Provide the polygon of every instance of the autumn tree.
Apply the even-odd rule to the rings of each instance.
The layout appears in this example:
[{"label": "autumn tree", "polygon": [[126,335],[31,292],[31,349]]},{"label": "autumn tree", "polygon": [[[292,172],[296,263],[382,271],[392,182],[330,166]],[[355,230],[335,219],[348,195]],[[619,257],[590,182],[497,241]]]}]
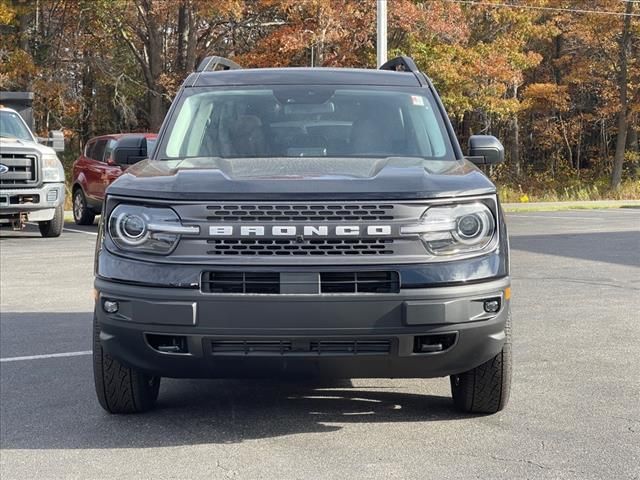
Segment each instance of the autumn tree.
[{"label": "autumn tree", "polygon": [[[507,147],[507,163],[491,171],[496,181],[558,189],[573,185],[640,183],[640,148],[637,143],[640,111],[640,14],[638,2],[623,0],[530,0],[463,2],[448,0],[394,0],[388,2],[388,39],[390,55],[412,55],[421,69],[431,77],[441,95],[463,145],[472,133],[496,134]],[[365,0],[0,0],[0,89],[34,91],[36,128],[41,132],[62,127],[75,152],[93,135],[120,131],[157,130],[182,80],[209,54],[229,57],[246,67],[313,66],[375,67],[375,1]]]}]

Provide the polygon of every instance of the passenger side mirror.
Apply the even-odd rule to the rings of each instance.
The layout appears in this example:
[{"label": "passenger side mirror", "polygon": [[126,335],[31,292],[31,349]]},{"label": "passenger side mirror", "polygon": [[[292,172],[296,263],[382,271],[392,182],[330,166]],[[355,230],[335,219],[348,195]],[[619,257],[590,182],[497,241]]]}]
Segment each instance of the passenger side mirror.
[{"label": "passenger side mirror", "polygon": [[469,153],[468,160],[477,165],[496,164],[504,162],[505,156],[504,147],[496,137],[488,135],[472,135],[469,140]]},{"label": "passenger side mirror", "polygon": [[117,145],[112,152],[113,163],[122,167],[125,168],[147,158],[148,158],[147,141],[145,137],[124,137],[119,140]]}]

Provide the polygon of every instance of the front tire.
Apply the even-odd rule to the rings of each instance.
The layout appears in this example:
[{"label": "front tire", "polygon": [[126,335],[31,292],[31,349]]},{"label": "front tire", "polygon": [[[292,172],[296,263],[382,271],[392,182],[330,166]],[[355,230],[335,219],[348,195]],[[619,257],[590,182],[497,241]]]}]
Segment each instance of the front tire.
[{"label": "front tire", "polygon": [[508,402],[511,387],[512,369],[511,322],[511,314],[509,311],[505,328],[506,341],[501,352],[490,360],[469,371],[459,374],[450,376],[451,387],[454,404],[460,410],[467,413],[480,413],[491,414],[502,410]]},{"label": "front tire", "polygon": [[150,410],[155,406],[159,391],[161,377],[153,377],[131,368],[125,366],[103,350],[100,341],[100,327],[94,314],[93,357],[93,362],[95,389],[99,402],[103,409],[112,414],[141,413]]},{"label": "front tire", "polygon": [[42,237],[48,238],[55,237],[59,237],[62,232],[64,224],[64,207],[61,203],[55,210],[54,216],[52,220],[38,222],[39,229]]},{"label": "front tire", "polygon": [[77,225],[90,225],[94,224],[95,214],[88,208],[85,196],[81,188],[78,187],[74,192],[73,197],[73,212],[74,220]]}]

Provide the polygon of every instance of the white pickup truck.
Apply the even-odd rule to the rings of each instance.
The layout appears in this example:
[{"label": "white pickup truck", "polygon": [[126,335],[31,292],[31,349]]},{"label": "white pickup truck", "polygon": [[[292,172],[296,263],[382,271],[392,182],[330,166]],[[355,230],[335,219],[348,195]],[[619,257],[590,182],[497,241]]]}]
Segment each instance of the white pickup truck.
[{"label": "white pickup truck", "polygon": [[[65,177],[62,165],[55,152],[64,150],[64,140],[61,132],[50,132],[49,139],[40,139],[35,136],[25,121],[17,111],[0,105],[0,227],[8,226],[15,229],[23,228],[26,222],[37,222],[42,237],[56,237],[61,234],[64,222]],[[41,144],[42,140],[52,143],[53,148]]]}]

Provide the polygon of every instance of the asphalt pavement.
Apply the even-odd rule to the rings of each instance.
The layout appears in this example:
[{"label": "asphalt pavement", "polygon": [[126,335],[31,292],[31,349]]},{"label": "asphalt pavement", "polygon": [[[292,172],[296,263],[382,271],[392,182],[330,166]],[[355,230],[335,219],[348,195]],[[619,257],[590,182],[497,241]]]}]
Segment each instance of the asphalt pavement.
[{"label": "asphalt pavement", "polygon": [[640,209],[616,209],[508,214],[512,251],[514,338],[514,374],[511,400],[505,411],[491,416],[464,416],[452,409],[448,380],[355,380],[330,383],[311,383],[204,380],[163,380],[158,408],[149,414],[133,416],[110,416],[99,407],[94,392],[91,362],[92,274],[96,227],[79,227],[69,224],[59,239],[42,239],[32,226],[20,233],[0,230],[0,479],[182,478],[366,479],[636,479],[640,478]]}]

